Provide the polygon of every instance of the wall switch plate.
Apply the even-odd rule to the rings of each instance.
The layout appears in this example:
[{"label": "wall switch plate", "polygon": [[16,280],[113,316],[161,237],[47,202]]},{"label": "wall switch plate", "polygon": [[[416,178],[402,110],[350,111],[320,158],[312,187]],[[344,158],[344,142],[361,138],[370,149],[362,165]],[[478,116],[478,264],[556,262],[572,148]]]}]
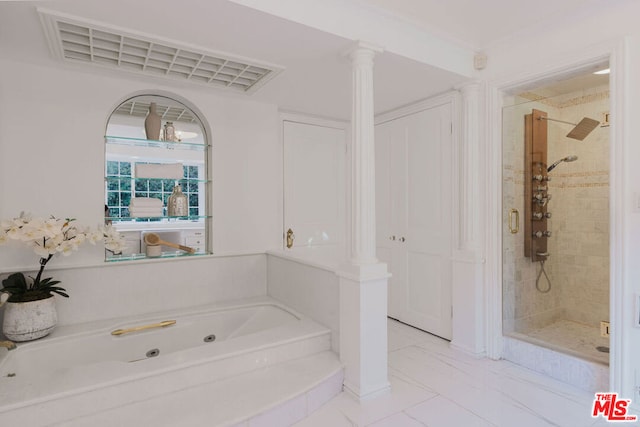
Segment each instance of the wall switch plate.
[{"label": "wall switch plate", "polygon": [[608,337],[610,334],[610,323],[607,321],[601,321],[600,324],[600,331],[601,337]]}]

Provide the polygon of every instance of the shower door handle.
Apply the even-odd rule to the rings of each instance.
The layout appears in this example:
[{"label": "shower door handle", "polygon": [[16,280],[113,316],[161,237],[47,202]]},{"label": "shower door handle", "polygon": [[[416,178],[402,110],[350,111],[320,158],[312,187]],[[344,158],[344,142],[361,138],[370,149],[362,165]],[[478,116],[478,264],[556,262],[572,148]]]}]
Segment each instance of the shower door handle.
[{"label": "shower door handle", "polygon": [[511,209],[509,213],[508,225],[510,230],[511,234],[515,234],[519,232],[519,211],[516,209]]}]

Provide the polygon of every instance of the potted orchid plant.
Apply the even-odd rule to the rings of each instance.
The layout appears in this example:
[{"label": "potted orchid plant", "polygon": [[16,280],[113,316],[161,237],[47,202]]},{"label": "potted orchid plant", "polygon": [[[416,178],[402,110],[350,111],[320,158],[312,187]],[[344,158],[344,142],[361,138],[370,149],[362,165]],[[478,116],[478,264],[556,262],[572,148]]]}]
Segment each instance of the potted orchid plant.
[{"label": "potted orchid plant", "polygon": [[57,321],[53,295],[57,294],[64,297],[69,297],[64,288],[58,286],[61,282],[50,277],[43,278],[43,272],[48,262],[57,254],[68,256],[86,242],[93,244],[103,240],[106,249],[115,253],[121,252],[125,246],[124,238],[111,226],[100,226],[94,229],[78,226],[72,218],[61,219],[54,217],[46,218],[34,218],[27,214],[22,213],[18,218],[0,221],[0,244],[15,241],[23,243],[30,248],[40,257],[39,261],[40,267],[35,278],[19,272],[10,275],[2,281],[0,292],[5,294],[1,301],[7,301],[3,324],[3,332],[7,338],[17,341],[27,341],[45,336],[53,330]]}]

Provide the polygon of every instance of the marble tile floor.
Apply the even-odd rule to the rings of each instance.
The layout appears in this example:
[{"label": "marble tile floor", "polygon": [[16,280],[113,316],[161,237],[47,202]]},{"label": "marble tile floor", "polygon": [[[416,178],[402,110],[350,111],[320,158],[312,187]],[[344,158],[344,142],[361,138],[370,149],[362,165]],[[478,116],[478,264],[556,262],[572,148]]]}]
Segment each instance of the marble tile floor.
[{"label": "marble tile floor", "polygon": [[[603,427],[609,424],[601,417],[592,419],[591,412],[593,398],[592,394],[503,360],[479,359],[450,348],[448,342],[395,321],[389,320],[389,370],[392,393],[360,404],[343,392],[308,417],[294,426],[299,427],[450,427],[498,426],[503,427],[538,427],[549,426],[572,427]],[[630,426],[636,423],[623,423]]]}]

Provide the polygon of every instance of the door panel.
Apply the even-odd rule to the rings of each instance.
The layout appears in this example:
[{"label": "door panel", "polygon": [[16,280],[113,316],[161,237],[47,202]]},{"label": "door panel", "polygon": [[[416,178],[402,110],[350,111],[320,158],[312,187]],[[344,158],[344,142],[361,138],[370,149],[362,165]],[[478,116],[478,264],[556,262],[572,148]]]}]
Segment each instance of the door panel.
[{"label": "door panel", "polygon": [[377,220],[379,230],[386,230],[379,238],[379,248],[390,254],[389,268],[392,275],[389,286],[389,315],[397,319],[445,338],[451,338],[451,294],[452,188],[451,109],[450,105],[444,105],[387,122],[376,127],[377,178],[376,184],[382,186],[382,191],[376,190],[378,212],[383,213]]},{"label": "door panel", "polygon": [[[402,203],[398,188],[397,169],[398,160],[391,161],[391,157],[396,158],[401,155],[400,151],[393,147],[391,139],[397,132],[398,124],[393,121],[376,126],[375,133],[376,185],[376,224],[377,256],[380,261],[386,263],[389,269],[401,262],[403,258],[397,243],[399,237],[397,223],[397,204]],[[397,269],[388,280],[388,315],[393,318],[398,318],[402,315],[402,311],[405,304],[403,291],[395,289],[404,285],[404,269]]]},{"label": "door panel", "polygon": [[287,121],[283,122],[284,159],[284,230],[291,228],[295,234],[294,246],[338,245],[344,243],[345,201],[345,130]]},{"label": "door panel", "polygon": [[442,278],[440,261],[437,256],[432,256],[415,252],[409,252],[408,257],[408,272],[407,301],[406,303],[408,315],[417,319],[421,317],[433,317],[435,312],[439,315],[440,310],[441,288],[437,286],[429,286],[429,284],[440,282]]}]

